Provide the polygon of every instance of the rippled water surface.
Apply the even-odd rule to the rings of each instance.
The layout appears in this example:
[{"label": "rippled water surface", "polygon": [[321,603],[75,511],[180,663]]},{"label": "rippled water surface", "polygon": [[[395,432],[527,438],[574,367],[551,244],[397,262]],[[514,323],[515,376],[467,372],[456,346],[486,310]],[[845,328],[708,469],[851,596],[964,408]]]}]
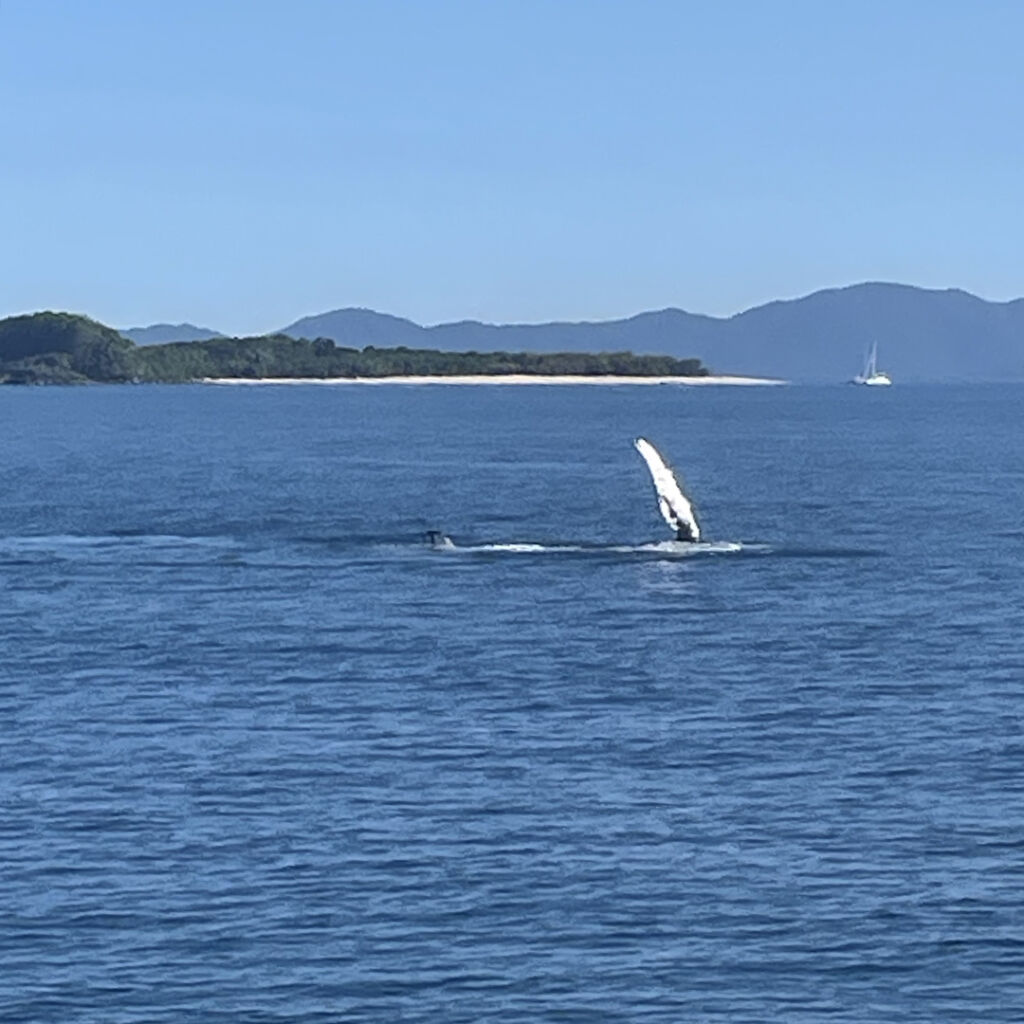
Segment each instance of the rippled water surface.
[{"label": "rippled water surface", "polygon": [[[15,1021],[434,1021],[1018,1021],[1024,1004],[1024,387],[726,389],[538,387],[2,389],[3,487],[0,502],[0,743],[0,1019]],[[632,437],[648,435],[682,471],[713,549],[686,555],[670,543]],[[454,538],[456,550],[430,551],[419,535],[436,527]]]}]

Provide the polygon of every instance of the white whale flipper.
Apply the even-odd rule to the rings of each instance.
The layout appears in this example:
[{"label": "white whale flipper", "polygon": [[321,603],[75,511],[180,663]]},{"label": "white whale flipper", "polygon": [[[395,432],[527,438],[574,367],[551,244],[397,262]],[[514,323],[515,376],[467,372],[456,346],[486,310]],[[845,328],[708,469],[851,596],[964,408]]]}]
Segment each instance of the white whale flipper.
[{"label": "white whale flipper", "polygon": [[696,542],[700,540],[700,530],[691,504],[683,492],[673,472],[657,450],[649,441],[642,437],[635,439],[634,444],[650,471],[657,495],[660,512],[667,523],[676,533],[677,539],[687,541]]}]

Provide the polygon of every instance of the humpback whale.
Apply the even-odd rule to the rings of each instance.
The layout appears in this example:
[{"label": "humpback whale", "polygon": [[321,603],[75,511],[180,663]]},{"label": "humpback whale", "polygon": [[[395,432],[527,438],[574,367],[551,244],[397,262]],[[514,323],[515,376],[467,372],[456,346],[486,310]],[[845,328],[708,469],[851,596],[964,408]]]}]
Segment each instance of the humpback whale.
[{"label": "humpback whale", "polygon": [[[696,543],[700,541],[701,531],[693,507],[683,491],[679,481],[671,468],[651,442],[641,436],[634,440],[634,446],[643,458],[652,478],[660,512],[665,521],[674,532],[677,541]],[[542,545],[530,544],[490,544],[481,546],[462,548],[462,550],[585,550],[581,548],[563,547],[546,548]],[[423,541],[433,550],[452,550],[457,546],[442,530],[430,529],[423,532]]]},{"label": "humpback whale", "polygon": [[700,541],[700,530],[692,505],[685,495],[674,473],[654,446],[644,438],[635,438],[634,445],[644,460],[651,474],[657,496],[659,509],[666,522],[675,532],[677,540],[691,542]]}]

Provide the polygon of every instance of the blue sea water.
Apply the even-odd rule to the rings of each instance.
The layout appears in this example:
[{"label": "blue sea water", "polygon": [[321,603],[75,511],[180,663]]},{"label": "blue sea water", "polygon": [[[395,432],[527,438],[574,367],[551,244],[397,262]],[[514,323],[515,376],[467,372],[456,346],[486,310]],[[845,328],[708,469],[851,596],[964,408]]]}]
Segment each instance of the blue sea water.
[{"label": "blue sea water", "polygon": [[[762,388],[647,387],[177,387],[3,388],[0,523],[0,1019],[13,1022],[1020,1021],[1024,1012],[1024,387]],[[650,544],[669,538],[632,437],[648,435],[682,472],[709,538],[743,547],[688,556]],[[430,551],[419,535],[437,527],[454,537],[456,551]]]}]

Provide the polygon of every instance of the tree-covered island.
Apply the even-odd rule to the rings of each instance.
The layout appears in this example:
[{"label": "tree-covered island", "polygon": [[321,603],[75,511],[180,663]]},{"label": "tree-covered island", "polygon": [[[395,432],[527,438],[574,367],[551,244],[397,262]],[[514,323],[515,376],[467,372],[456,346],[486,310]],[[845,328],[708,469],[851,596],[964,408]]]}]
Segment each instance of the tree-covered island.
[{"label": "tree-covered island", "polygon": [[44,312],[0,320],[0,384],[63,384],[97,382],[187,382],[213,378],[380,378],[393,376],[524,375],[638,376],[645,377],[709,375],[699,360],[619,352],[611,353],[451,352],[424,349],[367,347],[359,349],[336,346],[329,338],[310,340],[274,335],[138,346],[113,329],[83,316],[65,313]]}]

